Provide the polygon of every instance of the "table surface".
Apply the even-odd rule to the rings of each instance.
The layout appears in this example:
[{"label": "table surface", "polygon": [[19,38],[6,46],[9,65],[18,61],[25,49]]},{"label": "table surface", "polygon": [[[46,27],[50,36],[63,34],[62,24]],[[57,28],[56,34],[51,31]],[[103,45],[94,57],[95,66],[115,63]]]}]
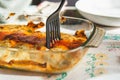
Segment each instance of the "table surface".
[{"label": "table surface", "polygon": [[[32,79],[37,80],[86,80],[90,78],[98,76],[103,74],[120,73],[120,42],[120,27],[105,26],[101,25],[97,25],[97,26],[105,29],[106,31],[106,33],[104,37],[103,41],[98,48],[90,48],[87,52],[86,54],[77,66],[73,69],[68,72],[66,72],[59,74],[54,75],[48,74],[37,73],[31,72],[27,72],[21,71],[11,70],[0,68],[0,80],[7,79],[9,76],[9,80],[27,80],[25,79],[34,80]],[[68,10],[72,10],[75,8],[70,8]]]}]

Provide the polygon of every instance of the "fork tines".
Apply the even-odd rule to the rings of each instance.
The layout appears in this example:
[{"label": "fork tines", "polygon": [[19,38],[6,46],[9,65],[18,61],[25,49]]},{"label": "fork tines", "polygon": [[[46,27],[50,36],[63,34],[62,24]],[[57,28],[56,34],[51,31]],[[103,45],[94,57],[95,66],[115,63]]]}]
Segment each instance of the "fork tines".
[{"label": "fork tines", "polygon": [[60,33],[60,27],[59,14],[61,9],[65,2],[65,0],[61,0],[60,6],[58,8],[54,13],[49,16],[46,22],[46,47],[49,48],[57,41],[60,40],[60,36],[61,38]]},{"label": "fork tines", "polygon": [[61,36],[60,35],[60,28],[59,15],[52,15],[48,18],[46,26],[46,44],[47,48],[49,48],[57,41],[59,41]]}]

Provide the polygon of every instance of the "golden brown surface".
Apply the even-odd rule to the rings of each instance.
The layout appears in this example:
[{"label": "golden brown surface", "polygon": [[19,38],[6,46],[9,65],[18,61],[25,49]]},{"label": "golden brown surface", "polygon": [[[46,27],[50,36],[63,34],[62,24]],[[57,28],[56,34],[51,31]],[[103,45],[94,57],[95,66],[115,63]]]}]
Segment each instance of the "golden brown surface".
[{"label": "golden brown surface", "polygon": [[68,50],[79,47],[82,43],[84,43],[87,39],[86,35],[84,34],[84,30],[80,30],[76,31],[75,35],[71,35],[63,33],[61,33],[61,40],[52,45],[50,50],[46,48],[46,36],[44,32],[37,31],[37,33],[35,30],[44,26],[44,24],[42,23],[38,23],[37,25],[31,22],[27,25],[0,25],[0,62],[0,66],[6,67],[9,68],[20,69],[24,70],[41,72],[50,73],[57,73],[65,71],[71,68],[82,58],[85,53],[84,53],[79,50],[72,51],[68,52],[59,52],[62,51]]},{"label": "golden brown surface", "polygon": [[[27,25],[12,25],[0,26],[0,40],[1,46],[3,43],[3,46],[5,42],[8,43],[9,43],[9,47],[18,47],[20,45],[24,45],[24,47],[26,43],[26,46],[31,48],[32,47],[37,48],[35,49],[40,49],[46,46],[46,34],[43,32],[38,31],[36,32],[35,30],[44,26],[45,25],[41,22],[37,24],[35,24],[31,22],[26,26]],[[56,41],[55,44],[51,45],[51,48],[54,48],[59,47],[67,49],[67,50],[79,47],[82,43],[84,43],[87,39],[86,35],[84,34],[84,30],[80,30],[76,31],[75,35],[72,35],[61,33],[61,39],[60,41]]]}]

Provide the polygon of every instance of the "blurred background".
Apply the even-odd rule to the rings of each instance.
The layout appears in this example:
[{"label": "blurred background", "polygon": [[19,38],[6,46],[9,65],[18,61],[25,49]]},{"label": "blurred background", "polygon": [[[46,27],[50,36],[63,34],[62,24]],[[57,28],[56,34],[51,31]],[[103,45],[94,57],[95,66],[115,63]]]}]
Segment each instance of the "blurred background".
[{"label": "blurred background", "polygon": [[[58,4],[56,3],[58,3],[62,0],[32,0],[32,5],[38,5],[38,9],[44,13],[44,14],[53,12],[55,9],[56,7],[57,9]],[[75,3],[79,0],[66,0],[66,5],[65,3],[66,7],[64,8],[65,10],[64,9],[65,14],[64,12],[65,16],[69,16],[69,15],[74,17],[78,16],[76,17],[81,17],[78,13],[75,8]],[[51,5],[49,6],[45,7],[47,6],[45,5]],[[46,3],[49,2],[51,3]],[[43,3],[43,4],[42,5],[42,3]],[[43,9],[44,9],[44,10],[43,11]],[[70,10],[69,11],[69,9],[70,9]]]},{"label": "blurred background", "polygon": [[[6,22],[6,18],[8,17],[9,13],[17,13],[17,14],[13,16],[13,17],[8,20],[7,21],[7,22],[11,22],[12,20],[9,20],[13,18],[14,21],[14,19],[18,19],[19,15],[20,15],[20,16],[25,14],[30,15],[41,15],[41,14],[45,16],[48,16],[56,10],[59,5],[59,4],[61,0],[0,0],[0,22]],[[66,12],[67,7],[75,7],[75,4],[77,0],[66,0],[66,2],[64,7],[62,11],[63,12],[64,10],[65,15],[73,15],[73,17],[76,13],[76,11],[70,10],[71,11],[67,10]]]},{"label": "blurred background", "polygon": [[[45,1],[58,2],[61,0],[33,0],[32,3],[32,5],[37,5],[42,2]],[[76,1],[78,0],[67,0],[68,3],[67,6],[74,6]]]}]

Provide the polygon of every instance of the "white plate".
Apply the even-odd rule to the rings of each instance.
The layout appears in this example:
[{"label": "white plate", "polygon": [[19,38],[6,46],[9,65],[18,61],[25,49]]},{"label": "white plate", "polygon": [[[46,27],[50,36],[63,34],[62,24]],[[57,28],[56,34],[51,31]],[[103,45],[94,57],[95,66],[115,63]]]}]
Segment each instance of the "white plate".
[{"label": "white plate", "polygon": [[[76,7],[80,13],[80,14],[94,22],[100,24],[110,26],[120,26],[120,7],[114,4],[114,2],[111,2],[115,0],[103,0],[105,1],[101,0],[79,0],[78,2],[77,0],[75,7],[76,5]],[[120,2],[120,0],[119,0],[119,4]]]},{"label": "white plate", "polygon": [[89,79],[87,80],[120,80],[120,74],[107,74],[109,75],[104,75],[97,77]]}]

